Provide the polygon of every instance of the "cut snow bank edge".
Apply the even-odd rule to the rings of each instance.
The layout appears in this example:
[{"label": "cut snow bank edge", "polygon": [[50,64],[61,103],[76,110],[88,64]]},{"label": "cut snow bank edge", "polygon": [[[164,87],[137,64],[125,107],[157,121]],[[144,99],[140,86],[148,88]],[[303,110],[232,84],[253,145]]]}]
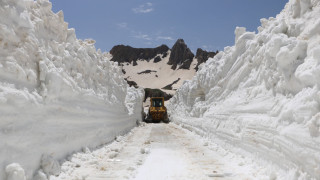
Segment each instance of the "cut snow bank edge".
[{"label": "cut snow bank edge", "polygon": [[190,81],[185,82],[170,101],[169,109],[172,121],[187,125],[225,146],[235,150],[240,149],[250,153],[258,159],[263,159],[290,173],[279,175],[278,179],[320,179],[320,72],[320,4],[319,0],[290,0],[282,11],[276,18],[262,19],[258,34],[251,32],[246,32],[245,28],[239,28],[235,29],[236,39],[234,47],[227,47],[213,58],[209,59],[206,64],[201,66],[195,77]]},{"label": "cut snow bank edge", "polygon": [[0,140],[0,179],[32,179],[41,162],[44,170],[48,175],[59,173],[59,168],[56,164],[57,160],[61,160],[72,153],[86,147],[92,148],[110,142],[118,135],[128,132],[141,118],[143,93],[141,89],[136,89],[128,87],[122,76],[119,67],[110,62],[107,54],[95,49],[93,40],[77,40],[74,29],[69,29],[61,11],[55,14],[51,9],[51,3],[47,0],[1,0],[0,5]]}]

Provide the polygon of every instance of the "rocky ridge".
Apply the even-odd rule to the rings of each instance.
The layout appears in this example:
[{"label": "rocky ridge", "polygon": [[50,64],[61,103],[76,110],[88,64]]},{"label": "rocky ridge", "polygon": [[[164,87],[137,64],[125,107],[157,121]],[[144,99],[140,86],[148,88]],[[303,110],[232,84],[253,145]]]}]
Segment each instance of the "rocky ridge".
[{"label": "rocky ridge", "polygon": [[110,51],[110,55],[111,53],[113,57],[111,60],[119,63],[132,63],[133,61],[133,65],[137,65],[136,61],[140,59],[146,60],[148,61],[150,60],[159,54],[162,54],[162,58],[163,57],[167,56],[167,53],[169,49],[168,46],[164,45],[154,48],[134,48],[130,46],[120,45],[116,45],[118,46],[114,46]]},{"label": "rocky ridge", "polygon": [[178,39],[172,48],[169,60],[168,65],[172,65],[171,69],[175,70],[179,64],[179,69],[189,69],[194,57],[194,55],[189,48],[188,48],[183,39]]},{"label": "rocky ridge", "polygon": [[197,72],[198,71],[199,65],[205,62],[210,58],[212,58],[217,54],[218,54],[219,51],[213,52],[208,52],[204,50],[203,50],[200,48],[198,48],[196,54],[195,58],[197,59],[197,64],[195,68]]},{"label": "rocky ridge", "polygon": [[169,60],[167,64],[170,65],[172,70],[181,69],[190,69],[190,66],[194,59],[194,56],[197,60],[198,64],[197,62],[196,70],[198,70],[198,66],[206,61],[209,57],[213,57],[219,52],[208,52],[199,48],[197,52],[196,56],[192,53],[183,39],[178,39],[170,50],[168,46],[164,45],[154,48],[134,48],[130,46],[120,45],[115,46],[110,50],[110,54],[114,57],[110,60],[120,63],[118,64],[129,63],[134,65],[132,66],[136,66],[138,60],[143,60],[150,61],[152,58],[154,63],[158,63],[169,54],[171,51]]}]

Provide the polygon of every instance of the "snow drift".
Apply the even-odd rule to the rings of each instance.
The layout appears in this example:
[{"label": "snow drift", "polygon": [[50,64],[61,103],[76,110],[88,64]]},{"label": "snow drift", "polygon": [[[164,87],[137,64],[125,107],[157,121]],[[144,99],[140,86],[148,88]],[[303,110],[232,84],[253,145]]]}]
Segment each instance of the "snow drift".
[{"label": "snow drift", "polygon": [[[141,120],[142,91],[128,87],[121,74],[121,70],[109,60],[107,54],[95,49],[93,40],[77,40],[74,29],[69,29],[61,11],[55,14],[51,10],[51,3],[47,0],[0,0],[0,140],[0,179],[32,179],[41,162],[42,170],[48,175],[59,173],[59,163],[57,162],[73,152],[85,147],[94,147],[109,142],[118,135],[126,132],[134,126],[137,120]],[[36,177],[45,177],[41,171]]]},{"label": "snow drift", "polygon": [[246,32],[246,28],[235,28],[235,46],[227,47],[204,65],[200,69],[193,79],[184,83],[171,100],[171,119],[211,138],[216,142],[234,151],[238,151],[244,154],[250,154],[265,163],[277,165],[270,169],[270,174],[279,167],[288,173],[278,173],[278,179],[304,179],[313,178],[320,179],[320,71],[320,0],[290,0],[286,5],[283,11],[275,18],[261,19],[261,25],[258,29],[258,33]]}]

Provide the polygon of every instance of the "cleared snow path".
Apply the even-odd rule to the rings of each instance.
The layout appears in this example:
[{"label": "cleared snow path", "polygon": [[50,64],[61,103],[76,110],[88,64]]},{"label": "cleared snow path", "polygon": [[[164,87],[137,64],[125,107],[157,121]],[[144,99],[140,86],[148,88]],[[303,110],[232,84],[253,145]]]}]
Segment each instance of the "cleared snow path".
[{"label": "cleared snow path", "polygon": [[118,138],[113,143],[91,152],[85,148],[83,153],[78,153],[69,158],[70,161],[66,161],[62,166],[62,173],[57,177],[51,176],[50,180],[91,180],[114,179],[131,179],[144,180],[187,179],[268,179],[273,178],[268,175],[263,167],[259,167],[251,160],[231,153],[206,140],[195,134],[172,123],[168,124],[149,124],[133,129],[127,136]]}]

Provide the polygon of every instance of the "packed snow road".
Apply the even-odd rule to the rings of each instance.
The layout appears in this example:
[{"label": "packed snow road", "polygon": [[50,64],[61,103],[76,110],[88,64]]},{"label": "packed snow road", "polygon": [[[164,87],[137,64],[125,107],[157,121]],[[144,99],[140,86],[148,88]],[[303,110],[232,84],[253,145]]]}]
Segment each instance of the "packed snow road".
[{"label": "packed snow road", "polygon": [[69,158],[69,161],[64,162],[62,166],[62,173],[57,177],[51,176],[50,180],[91,180],[114,179],[126,179],[149,180],[160,179],[158,180],[173,179],[183,180],[190,179],[269,179],[270,177],[263,168],[258,166],[250,159],[233,154],[197,135],[175,124],[171,123],[169,124],[147,124],[133,129],[130,133],[123,137],[117,137],[114,142],[91,152],[89,149],[84,149],[84,152],[75,154]]}]

